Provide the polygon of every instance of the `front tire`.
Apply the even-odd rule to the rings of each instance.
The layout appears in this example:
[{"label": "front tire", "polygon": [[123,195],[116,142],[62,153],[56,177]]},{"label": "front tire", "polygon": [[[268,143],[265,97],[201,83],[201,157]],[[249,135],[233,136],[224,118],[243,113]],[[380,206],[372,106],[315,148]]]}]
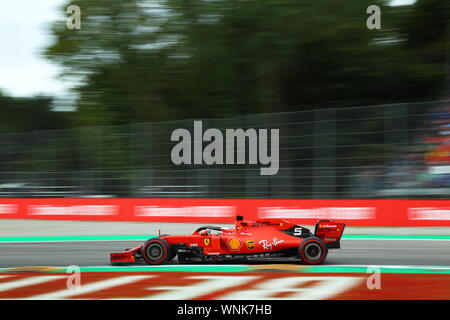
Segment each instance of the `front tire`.
[{"label": "front tire", "polygon": [[166,240],[158,238],[154,238],[149,240],[143,245],[142,250],[142,255],[144,259],[147,263],[153,265],[166,263],[168,259],[170,254],[170,248]]},{"label": "front tire", "polygon": [[313,265],[319,264],[323,262],[327,256],[328,250],[325,243],[319,238],[315,237],[308,237],[303,240],[299,247],[299,255],[302,260],[303,261],[308,264]]},{"label": "front tire", "polygon": [[[171,249],[169,249],[169,253],[167,261],[170,261],[174,259],[177,254],[177,249],[173,245],[168,247]],[[169,234],[165,234],[160,236],[161,237],[169,236]]]}]

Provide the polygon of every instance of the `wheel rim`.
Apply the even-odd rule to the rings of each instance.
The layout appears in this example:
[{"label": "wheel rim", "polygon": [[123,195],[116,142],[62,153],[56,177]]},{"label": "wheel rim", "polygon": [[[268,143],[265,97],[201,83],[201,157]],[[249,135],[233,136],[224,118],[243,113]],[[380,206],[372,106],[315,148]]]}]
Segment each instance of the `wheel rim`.
[{"label": "wheel rim", "polygon": [[155,243],[154,244],[150,244],[147,249],[147,254],[150,260],[157,260],[161,258],[163,255],[163,249],[160,244]]},{"label": "wheel rim", "polygon": [[312,243],[307,244],[304,251],[307,258],[312,261],[316,261],[320,259],[322,254],[322,249],[320,245],[314,242]]}]

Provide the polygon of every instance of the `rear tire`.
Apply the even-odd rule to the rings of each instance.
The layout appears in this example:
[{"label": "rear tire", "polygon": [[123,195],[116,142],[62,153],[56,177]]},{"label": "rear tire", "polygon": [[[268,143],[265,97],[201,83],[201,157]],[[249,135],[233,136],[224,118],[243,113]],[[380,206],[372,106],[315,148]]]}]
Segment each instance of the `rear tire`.
[{"label": "rear tire", "polygon": [[308,264],[313,265],[319,264],[323,262],[327,256],[328,250],[325,243],[319,238],[315,237],[308,237],[303,240],[299,247],[299,256],[301,260]]},{"label": "rear tire", "polygon": [[149,240],[143,245],[142,250],[142,255],[144,259],[147,263],[152,265],[161,264],[167,262],[170,252],[170,248],[166,240],[158,238],[154,238]]}]

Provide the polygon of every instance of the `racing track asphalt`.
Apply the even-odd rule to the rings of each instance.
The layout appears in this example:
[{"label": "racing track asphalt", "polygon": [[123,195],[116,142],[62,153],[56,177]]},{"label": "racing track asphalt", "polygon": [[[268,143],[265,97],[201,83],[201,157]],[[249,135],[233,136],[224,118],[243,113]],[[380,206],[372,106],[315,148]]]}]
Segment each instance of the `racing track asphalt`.
[{"label": "racing track asphalt", "polygon": [[[450,266],[450,241],[422,240],[376,240],[354,239],[342,239],[342,250],[330,250],[325,265],[380,265],[437,266]],[[86,242],[57,242],[11,243],[0,243],[0,267],[41,266],[67,266],[71,265],[86,266],[109,266],[109,253],[116,252],[141,244],[142,241],[91,241]],[[272,261],[266,263],[286,263],[286,261]],[[176,259],[170,263],[178,263]]]}]

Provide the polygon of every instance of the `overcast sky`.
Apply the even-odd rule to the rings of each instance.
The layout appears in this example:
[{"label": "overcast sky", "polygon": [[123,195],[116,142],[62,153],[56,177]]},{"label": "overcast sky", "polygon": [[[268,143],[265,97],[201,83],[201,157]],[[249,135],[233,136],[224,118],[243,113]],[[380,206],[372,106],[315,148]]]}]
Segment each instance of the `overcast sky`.
[{"label": "overcast sky", "polygon": [[0,37],[2,45],[0,52],[0,90],[15,96],[28,96],[37,94],[60,95],[65,91],[64,83],[56,78],[58,71],[58,66],[49,62],[39,54],[52,40],[49,29],[51,21],[66,18],[57,13],[57,7],[63,4],[65,0],[1,0],[0,5]]},{"label": "overcast sky", "polygon": [[[41,94],[63,97],[67,94],[69,84],[57,79],[59,67],[42,57],[39,53],[53,41],[49,29],[51,22],[60,19],[65,20],[64,12],[58,12],[58,8],[67,2],[66,0],[0,0],[0,37],[2,45],[0,52],[0,89],[9,95],[18,96],[30,96]],[[416,0],[392,0],[394,5],[413,4]]]}]

